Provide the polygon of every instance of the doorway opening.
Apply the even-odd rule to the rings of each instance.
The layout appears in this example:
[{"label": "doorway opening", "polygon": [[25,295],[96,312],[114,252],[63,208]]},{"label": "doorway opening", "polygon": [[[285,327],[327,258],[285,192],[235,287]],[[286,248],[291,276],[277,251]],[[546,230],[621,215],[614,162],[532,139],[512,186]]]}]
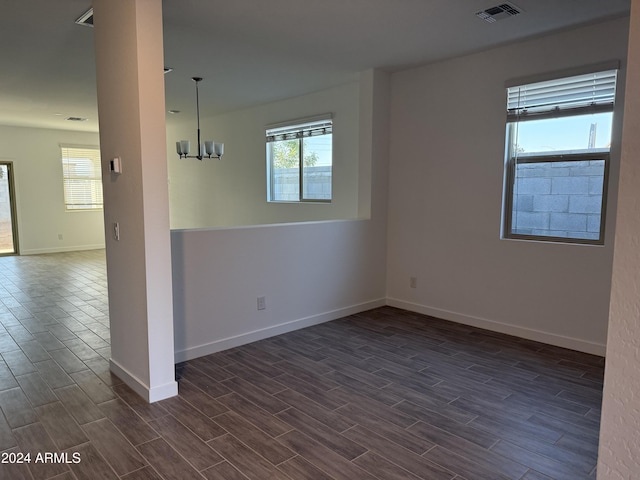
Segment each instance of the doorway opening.
[{"label": "doorway opening", "polygon": [[14,191],[13,166],[12,162],[0,161],[0,255],[14,255],[19,253],[18,244],[15,198]]}]

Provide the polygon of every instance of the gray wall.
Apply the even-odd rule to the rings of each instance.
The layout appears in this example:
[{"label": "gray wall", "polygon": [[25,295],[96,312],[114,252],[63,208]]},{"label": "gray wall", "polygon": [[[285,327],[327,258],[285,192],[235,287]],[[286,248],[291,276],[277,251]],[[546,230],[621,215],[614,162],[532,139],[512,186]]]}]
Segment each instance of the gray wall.
[{"label": "gray wall", "polygon": [[[607,221],[603,246],[501,239],[505,164],[506,124],[506,82],[551,73],[561,74],[570,69],[619,59],[624,67],[627,50],[628,18],[609,21],[392,74],[388,276],[388,295],[390,304],[437,316],[567,347],[602,354],[605,350],[612,263],[625,71],[621,69],[613,128]],[[410,277],[417,277],[417,288],[410,288]]]}]

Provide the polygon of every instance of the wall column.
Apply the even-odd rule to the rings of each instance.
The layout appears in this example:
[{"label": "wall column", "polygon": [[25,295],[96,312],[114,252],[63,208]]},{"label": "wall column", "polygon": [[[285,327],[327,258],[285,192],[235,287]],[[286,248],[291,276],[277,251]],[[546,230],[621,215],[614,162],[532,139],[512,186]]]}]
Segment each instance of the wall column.
[{"label": "wall column", "polygon": [[[112,350],[111,369],[132,388],[151,403],[177,394],[174,365],[172,287],[163,63],[162,0],[94,0],[94,12],[96,63],[101,152],[103,161],[104,211]],[[108,160],[114,157],[121,157],[122,172],[119,176],[108,171]],[[119,239],[115,234],[115,224],[119,225]]]},{"label": "wall column", "polygon": [[632,0],[631,12],[624,116],[621,163],[613,267],[602,417],[598,467],[598,479],[625,479],[638,478],[640,470],[640,214],[640,135],[640,88],[640,0]]}]

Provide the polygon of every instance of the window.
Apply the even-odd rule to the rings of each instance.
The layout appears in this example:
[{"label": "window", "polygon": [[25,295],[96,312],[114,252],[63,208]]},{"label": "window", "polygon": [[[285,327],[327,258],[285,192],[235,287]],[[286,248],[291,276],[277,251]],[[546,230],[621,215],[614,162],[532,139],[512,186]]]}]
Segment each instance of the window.
[{"label": "window", "polygon": [[602,244],[604,240],[604,227],[607,184],[617,69],[510,87],[507,90],[507,131],[505,192],[503,232],[505,237],[565,242]]},{"label": "window", "polygon": [[61,145],[61,152],[63,172],[64,200],[66,211],[72,211],[98,209],[103,209],[103,197],[101,175],[101,167],[100,152],[97,147],[78,147]]},{"label": "window", "polygon": [[267,182],[268,202],[330,202],[332,197],[332,120],[330,114],[321,117],[271,126],[266,128]]}]

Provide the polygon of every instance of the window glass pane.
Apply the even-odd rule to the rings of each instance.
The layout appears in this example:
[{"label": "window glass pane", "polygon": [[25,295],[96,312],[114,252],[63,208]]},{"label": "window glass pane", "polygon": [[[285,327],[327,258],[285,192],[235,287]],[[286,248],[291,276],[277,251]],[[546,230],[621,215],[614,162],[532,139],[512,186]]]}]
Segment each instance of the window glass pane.
[{"label": "window glass pane", "polygon": [[515,179],[513,197],[511,231],[515,234],[593,240],[598,240],[600,236],[601,215],[605,169],[605,159],[584,161],[517,163],[515,167]]},{"label": "window glass pane", "polygon": [[515,130],[513,139],[514,143],[512,153],[516,153],[520,156],[530,154],[544,154],[574,151],[582,152],[589,151],[599,151],[610,148],[613,112],[602,113],[537,120],[524,121],[513,125]]},{"label": "window glass pane", "polygon": [[290,140],[275,141],[267,144],[269,149],[271,165],[271,201],[300,201],[300,190],[299,139]]},{"label": "window glass pane", "polygon": [[332,121],[329,114],[273,125],[265,129],[268,173],[267,200],[277,202],[303,202],[307,201],[330,202],[332,194]]},{"label": "window glass pane", "polygon": [[71,147],[61,146],[63,174],[64,197],[66,210],[76,210],[101,209],[103,205],[103,197],[101,175],[100,153],[98,148],[86,147]]},{"label": "window glass pane", "polygon": [[304,198],[310,200],[331,200],[332,174],[332,134],[313,137],[304,138],[303,143],[303,186]]}]

